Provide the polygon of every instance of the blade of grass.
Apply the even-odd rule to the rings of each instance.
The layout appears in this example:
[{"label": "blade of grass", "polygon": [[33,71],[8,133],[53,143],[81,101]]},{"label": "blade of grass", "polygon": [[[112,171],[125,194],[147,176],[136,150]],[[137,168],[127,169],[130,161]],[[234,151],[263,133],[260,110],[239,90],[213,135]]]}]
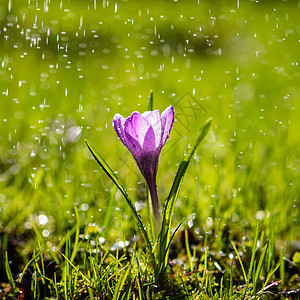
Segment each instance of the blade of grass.
[{"label": "blade of grass", "polygon": [[[34,276],[34,299],[39,299],[39,289],[37,288],[38,286],[38,276]],[[37,260],[33,261],[34,274],[38,275],[37,274],[36,261]],[[33,255],[35,256],[35,251],[33,251]]]},{"label": "blade of grass", "polygon": [[[45,281],[43,277],[45,276],[43,260],[43,255],[41,251],[40,250],[39,254],[33,262],[36,272],[40,277],[40,281],[41,279],[43,286],[45,283]],[[41,246],[40,241],[38,241],[38,249],[42,249]],[[40,261],[42,269],[42,271],[38,263]]]},{"label": "blade of grass", "polygon": [[[63,247],[66,242],[67,235],[63,235],[65,236],[62,236],[60,241],[56,248],[56,252],[59,252]],[[76,223],[69,231],[70,236],[72,236],[75,231],[76,231],[77,225]]]},{"label": "blade of grass", "polygon": [[88,148],[95,159],[99,165],[113,182],[114,184],[119,190],[125,199],[131,210],[136,220],[138,226],[142,234],[145,241],[154,266],[156,265],[152,247],[150,240],[143,224],[140,216],[137,212],[135,208],[134,204],[131,199],[126,190],[121,183],[119,179],[112,170],[106,162],[98,152],[94,146],[89,143],[89,141],[85,140],[85,142]]},{"label": "blade of grass", "polygon": [[[67,274],[66,267],[65,267],[63,273],[63,277],[62,275],[63,279],[64,295],[66,300],[68,299],[68,295],[67,280]],[[64,265],[66,266],[67,264]]]},{"label": "blade of grass", "polygon": [[132,293],[131,292],[134,285],[134,278],[132,278],[131,281],[130,286],[127,292],[127,295],[126,300],[130,300],[131,299],[131,295]]},{"label": "blade of grass", "polygon": [[253,281],[253,283],[252,296],[256,291],[256,287],[259,276],[263,266],[263,264],[265,257],[267,249],[267,245],[265,245],[263,249],[257,266],[255,274]]},{"label": "blade of grass", "polygon": [[8,280],[12,290],[13,295],[15,295],[15,285],[13,277],[9,266],[8,254],[6,251],[5,256],[5,269]]},{"label": "blade of grass", "polygon": [[39,231],[33,218],[31,218],[31,221],[32,227],[36,235],[38,240],[46,247],[52,257],[56,262],[58,264],[59,264],[59,260],[57,256],[53,251],[52,249],[44,239],[40,232]]},{"label": "blade of grass", "polygon": [[131,268],[129,267],[129,263],[125,266],[128,267],[125,273],[122,278],[120,278],[119,277],[118,282],[115,288],[114,293],[112,300],[116,300],[120,299],[120,296],[122,288],[128,276],[129,272]]},{"label": "blade of grass", "polygon": [[24,274],[28,267],[40,254],[35,255],[37,256],[33,256],[25,266],[23,269],[23,271],[20,278],[19,282],[23,282],[22,281]]},{"label": "blade of grass", "polygon": [[68,256],[65,256],[62,252],[61,254],[71,266],[75,269],[88,284],[90,284],[90,280],[74,265],[67,257]]},{"label": "blade of grass", "polygon": [[267,273],[269,272],[271,268],[275,265],[275,227],[274,216],[272,216],[270,222],[270,230],[269,243],[268,252],[267,269]]},{"label": "blade of grass", "polygon": [[241,266],[245,282],[246,284],[247,282],[247,278],[245,270],[239,254],[233,242],[231,242],[232,245],[237,255],[239,262]]},{"label": "blade of grass", "polygon": [[207,289],[209,276],[208,269],[208,248],[205,248],[204,266],[204,272],[205,276],[204,279],[205,277],[204,283],[203,281],[206,291]]},{"label": "blade of grass", "polygon": [[223,299],[223,287],[224,289],[223,284],[224,276],[222,276],[220,284],[219,293],[219,298],[222,299]]},{"label": "blade of grass", "polygon": [[284,251],[282,248],[280,251],[280,278],[282,282],[283,287],[285,284],[285,264],[284,255]]},{"label": "blade of grass", "polygon": [[79,241],[80,227],[80,223],[79,218],[78,211],[76,207],[74,207],[75,211],[76,221],[76,226],[75,241],[73,247],[73,249],[71,257],[70,259],[72,263],[73,262],[77,254],[79,247]]},{"label": "blade of grass", "polygon": [[153,111],[153,91],[151,90],[148,98],[147,109],[147,111]]},{"label": "blade of grass", "polygon": [[135,243],[133,250],[133,255],[135,256],[136,264],[137,262],[137,267],[138,275],[136,280],[137,282],[139,298],[137,298],[143,300],[146,299],[143,289],[142,280],[142,273],[141,266],[139,262],[138,256],[134,253],[136,253],[136,245]]},{"label": "blade of grass", "polygon": [[243,299],[245,299],[250,281],[252,273],[255,257],[256,250],[257,246],[257,243],[259,231],[259,223],[257,223],[255,234],[253,247],[252,252],[251,258],[250,265],[249,269],[246,283],[245,292],[243,296]]},{"label": "blade of grass", "polygon": [[[40,251],[40,257],[42,272],[42,277],[46,277],[45,271],[44,260],[42,251]],[[41,249],[41,246],[39,240],[38,243],[39,249]]]},{"label": "blade of grass", "polygon": [[205,288],[207,281],[207,276],[208,272],[206,271],[208,271],[207,266],[208,258],[207,247],[204,247],[204,259],[203,257],[204,263],[203,270],[202,279],[202,283],[201,288]]},{"label": "blade of grass", "polygon": [[140,299],[144,300],[145,298],[144,293],[142,288],[142,284],[140,276],[140,274],[138,274],[138,279],[137,283],[138,287],[139,299]]},{"label": "blade of grass", "polygon": [[192,257],[189,244],[188,231],[186,228],[185,233],[185,243],[188,259],[190,267],[190,271],[193,272],[194,270],[192,259]]},{"label": "blade of grass", "polygon": [[270,279],[276,271],[280,266],[280,262],[278,262],[274,269],[270,272],[269,273],[259,293],[257,294],[263,294],[264,291],[266,286]]},{"label": "blade of grass", "polygon": [[55,299],[58,299],[58,294],[59,296],[58,289],[57,280],[56,276],[57,276],[55,271],[54,276],[53,282],[53,286],[55,293],[55,295],[53,295],[57,298]]},{"label": "blade of grass", "polygon": [[231,298],[233,294],[233,258],[231,261],[230,277],[230,281],[229,294],[229,298]]}]

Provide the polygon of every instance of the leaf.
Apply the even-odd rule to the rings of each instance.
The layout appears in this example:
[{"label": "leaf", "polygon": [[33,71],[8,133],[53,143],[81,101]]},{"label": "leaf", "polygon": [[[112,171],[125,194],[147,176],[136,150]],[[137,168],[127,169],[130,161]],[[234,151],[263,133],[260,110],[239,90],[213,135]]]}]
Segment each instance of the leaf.
[{"label": "leaf", "polygon": [[[182,182],[187,169],[189,165],[191,159],[197,148],[207,134],[209,130],[212,120],[210,117],[199,129],[196,134],[190,146],[187,150],[186,154],[179,165],[177,173],[174,180],[164,209],[164,213],[162,226],[160,235],[161,243],[160,241],[161,248],[160,252],[164,250],[169,241],[171,222],[174,207],[180,188]],[[168,258],[168,254],[164,263],[166,266]]]},{"label": "leaf", "polygon": [[[170,239],[169,240],[168,245],[167,245],[163,254],[162,258],[160,258],[160,261],[164,261],[165,259],[168,255],[170,249],[171,243],[175,235],[178,231],[180,227],[184,221],[184,218],[177,226],[172,235]],[[164,280],[164,274],[166,270],[167,265],[163,264],[160,264],[160,269],[157,275],[156,281],[160,280],[160,279]],[[162,254],[161,252],[160,255]]]},{"label": "leaf", "polygon": [[212,118],[208,118],[210,119],[207,119],[204,125],[199,129],[194,138],[192,142],[192,143],[188,149],[186,154],[180,164],[175,178],[168,197],[166,211],[166,219],[169,223],[173,212],[175,202],[177,198],[179,192],[180,186],[182,182],[188,166],[193,155],[195,151],[204,138],[207,134],[209,130],[212,120]]},{"label": "leaf", "polygon": [[88,148],[95,159],[99,165],[113,182],[114,184],[119,190],[125,199],[131,210],[136,220],[138,226],[145,240],[148,249],[152,260],[155,265],[155,260],[151,243],[148,236],[140,216],[137,212],[135,208],[134,204],[131,199],[123,185],[121,183],[119,179],[106,162],[98,152],[94,146],[90,144],[88,140],[84,140]]},{"label": "leaf", "polygon": [[147,105],[147,111],[153,111],[153,91],[150,91],[150,92]]}]

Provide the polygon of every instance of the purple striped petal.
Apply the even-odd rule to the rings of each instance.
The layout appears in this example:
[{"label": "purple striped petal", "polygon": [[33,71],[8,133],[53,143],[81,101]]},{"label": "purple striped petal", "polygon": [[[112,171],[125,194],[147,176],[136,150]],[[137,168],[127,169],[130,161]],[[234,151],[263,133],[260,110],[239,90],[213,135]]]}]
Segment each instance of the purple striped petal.
[{"label": "purple striped petal", "polygon": [[155,137],[153,129],[149,121],[140,114],[138,112],[134,112],[130,117],[126,119],[124,127],[125,135],[126,139],[131,138],[132,138],[137,141],[140,147],[142,148],[144,152],[151,152],[155,150]]},{"label": "purple striped petal", "polygon": [[125,135],[124,128],[125,123],[126,119],[121,115],[120,114],[116,114],[113,119],[113,124],[115,131],[122,142],[126,147],[127,147]]},{"label": "purple striped petal", "polygon": [[155,145],[156,149],[158,147],[160,143],[162,130],[161,129],[161,118],[159,110],[154,110],[156,111],[147,111],[142,114],[142,116],[146,118],[148,120],[152,127],[155,135]]},{"label": "purple striped petal", "polygon": [[160,144],[160,149],[163,147],[166,142],[166,141],[170,134],[170,132],[172,128],[174,120],[174,110],[172,106],[170,106],[164,110],[161,115],[162,132]]}]

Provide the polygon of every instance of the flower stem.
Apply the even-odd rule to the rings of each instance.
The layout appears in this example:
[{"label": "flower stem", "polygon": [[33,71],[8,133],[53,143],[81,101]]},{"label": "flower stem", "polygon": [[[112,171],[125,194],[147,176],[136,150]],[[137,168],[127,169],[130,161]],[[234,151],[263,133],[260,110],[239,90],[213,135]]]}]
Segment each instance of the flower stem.
[{"label": "flower stem", "polygon": [[[158,235],[160,231],[161,220],[159,208],[159,204],[157,190],[155,179],[151,184],[151,185],[148,184],[151,199],[152,207],[152,215],[154,216],[152,220],[153,220],[152,224],[153,242],[154,242],[154,244],[158,237]],[[158,246],[156,249],[156,253],[158,250]]]},{"label": "flower stem", "polygon": [[151,182],[151,184],[148,184],[152,204],[152,208],[155,219],[156,220],[158,220],[160,216],[159,213],[159,204],[157,190],[155,182]]}]

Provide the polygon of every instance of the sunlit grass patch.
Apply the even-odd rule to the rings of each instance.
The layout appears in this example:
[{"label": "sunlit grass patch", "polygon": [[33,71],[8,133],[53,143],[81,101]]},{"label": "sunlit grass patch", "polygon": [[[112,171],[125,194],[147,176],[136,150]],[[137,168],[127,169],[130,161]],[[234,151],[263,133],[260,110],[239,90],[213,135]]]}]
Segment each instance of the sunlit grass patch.
[{"label": "sunlit grass patch", "polygon": [[[296,297],[299,289],[299,197],[300,191],[299,138],[299,30],[298,25],[299,5],[293,1],[258,2],[252,1],[177,1],[172,2],[100,1],[21,1],[2,1],[0,5],[0,297],[23,288],[19,276],[24,271],[23,280],[29,280],[30,297],[95,297],[102,294],[109,299],[123,297],[145,299],[182,293],[191,299],[271,297],[275,294],[284,297]],[[174,130],[160,156],[160,167],[157,175],[158,195],[162,202],[168,194],[183,154],[198,128],[211,116],[214,122],[203,144],[193,155],[174,208],[172,233],[184,217],[185,219],[170,245],[169,273],[171,280],[162,290],[151,284],[152,269],[144,242],[126,202],[103,171],[98,168],[84,143],[85,138],[95,146],[124,184],[143,220],[148,218],[146,186],[133,161],[118,142],[111,125],[113,117],[117,112],[127,117],[133,111],[144,111],[151,88],[156,96],[155,108],[162,110],[170,105],[175,108]],[[248,278],[254,250],[257,222],[259,231],[250,281]],[[56,276],[47,273],[48,264],[55,267]],[[280,267],[272,274],[279,261]]]}]

